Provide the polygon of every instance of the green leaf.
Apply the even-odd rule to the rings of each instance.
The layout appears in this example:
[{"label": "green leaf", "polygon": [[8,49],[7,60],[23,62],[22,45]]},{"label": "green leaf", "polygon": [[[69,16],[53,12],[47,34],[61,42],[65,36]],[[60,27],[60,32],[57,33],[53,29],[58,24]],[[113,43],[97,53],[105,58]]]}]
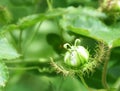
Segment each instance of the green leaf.
[{"label": "green leaf", "polygon": [[110,26],[112,36],[111,34],[112,39],[113,37],[117,37],[115,38],[114,39],[114,40],[112,44],[112,47],[120,47],[120,22],[118,22]]},{"label": "green leaf", "polygon": [[[83,8],[84,9],[80,8],[71,8],[71,11],[70,9],[69,13],[63,15],[63,17],[60,22],[60,24],[63,28],[64,30],[68,30],[78,34],[83,35],[87,37],[88,37],[98,40],[102,40],[108,44],[110,46],[108,47],[113,47],[113,45],[114,41],[115,41],[120,38],[120,33],[119,31],[120,27],[117,26],[120,24],[117,24],[109,26],[109,27],[104,24],[104,23],[98,18],[102,16],[100,15],[98,15],[95,13],[99,11],[95,10],[94,11],[89,8],[87,8],[87,10]],[[98,14],[100,14],[99,12]]]},{"label": "green leaf", "polygon": [[[79,33],[85,36],[90,35],[89,34],[89,31],[87,30],[83,30],[82,28],[78,28],[73,26],[68,26],[67,28],[71,30],[77,31],[75,32],[78,33],[79,35]],[[90,36],[88,36],[88,37],[89,37]]]},{"label": "green leaf", "polygon": [[12,46],[13,45],[10,45],[6,38],[2,37],[0,37],[0,59],[14,59],[20,56],[17,52]]},{"label": "green leaf", "polygon": [[120,38],[118,39],[116,39],[113,43],[113,47],[120,47]]},{"label": "green leaf", "polygon": [[18,23],[17,23],[20,28],[20,29],[24,29],[34,25],[39,22],[45,19],[45,16],[42,14],[37,14],[33,15],[27,16],[19,20]]},{"label": "green leaf", "polygon": [[58,16],[60,16],[66,13],[68,11],[66,9],[60,8],[56,8],[58,9],[54,9],[51,11],[47,11],[45,14],[46,17],[49,18],[54,18]]},{"label": "green leaf", "polygon": [[6,66],[3,62],[2,63],[0,59],[0,87],[4,87],[8,79],[8,71]]},{"label": "green leaf", "polygon": [[9,24],[11,25],[4,26],[0,29],[0,33],[1,35],[9,31],[12,31],[18,29],[18,26],[14,24]]},{"label": "green leaf", "polygon": [[22,29],[24,29],[36,24],[37,23],[46,19],[56,17],[61,15],[66,12],[64,11],[66,10],[59,8],[57,9],[55,9],[51,11],[48,11],[44,14],[35,14],[28,16],[25,17],[19,20],[17,24],[18,24],[18,26]]},{"label": "green leaf", "polygon": [[116,88],[118,89],[115,91],[119,91],[120,89],[120,76],[114,84],[113,87]]}]

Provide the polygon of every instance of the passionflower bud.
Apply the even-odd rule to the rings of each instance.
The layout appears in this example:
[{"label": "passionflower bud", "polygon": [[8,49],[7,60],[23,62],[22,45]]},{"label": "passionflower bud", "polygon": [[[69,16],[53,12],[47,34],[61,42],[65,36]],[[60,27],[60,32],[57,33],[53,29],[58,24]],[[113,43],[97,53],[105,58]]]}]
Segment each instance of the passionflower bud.
[{"label": "passionflower bud", "polygon": [[88,62],[89,57],[89,53],[87,49],[86,50],[83,46],[79,46],[77,45],[80,41],[81,40],[77,39],[76,38],[74,46],[72,46],[69,44],[68,43],[64,44],[64,47],[68,50],[65,54],[64,60],[65,64],[66,64],[72,67],[79,67],[86,63],[87,62]]}]

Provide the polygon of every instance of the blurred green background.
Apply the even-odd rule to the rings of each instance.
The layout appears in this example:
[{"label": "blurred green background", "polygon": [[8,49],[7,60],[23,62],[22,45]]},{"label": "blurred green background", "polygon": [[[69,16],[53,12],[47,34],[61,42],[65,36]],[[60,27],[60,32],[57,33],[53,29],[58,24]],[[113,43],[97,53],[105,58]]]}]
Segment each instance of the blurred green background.
[{"label": "blurred green background", "polygon": [[[58,18],[48,19],[43,21],[40,27],[38,22],[35,26],[30,26],[32,27],[27,28],[23,36],[24,41],[23,42],[23,52],[24,56],[28,59],[28,61],[32,59],[31,63],[27,66],[32,65],[36,65],[36,62],[39,58],[39,61],[44,61],[44,57],[45,58],[49,60],[49,57],[53,57],[56,58],[60,56],[65,50],[59,46],[62,45],[67,41],[72,42],[75,37],[79,35],[72,36],[70,33],[62,32],[64,33],[62,37],[61,36],[61,29],[58,24],[57,19]],[[10,73],[8,83],[7,81],[6,87],[1,89],[1,91],[88,91],[82,84],[80,79],[76,77],[67,77],[57,74],[50,74],[46,72],[41,73],[35,70],[24,70],[10,69],[9,72]],[[18,20],[26,16],[34,14],[42,14],[49,10],[48,9],[47,1],[45,0],[0,0],[0,6],[6,7],[10,13],[10,20],[9,24],[16,24]],[[120,55],[120,48],[118,47],[112,50],[111,56],[108,69],[107,79],[110,86],[120,86]],[[96,9],[100,6],[99,0],[52,0],[52,4],[53,8],[66,8],[71,6],[76,7],[80,6],[85,7],[91,7]],[[100,66],[100,67],[96,69],[95,73],[89,76],[90,77],[85,77],[86,82],[89,86],[97,89],[101,89],[103,88],[101,82],[101,72],[102,66]],[[85,47],[86,46],[89,45],[89,48],[94,49],[95,45],[96,42],[94,40],[81,36],[83,39],[85,43],[83,43]],[[8,67],[10,66],[14,67],[19,66],[17,67],[26,66],[24,63],[24,59],[22,64],[22,62],[15,64],[8,64],[6,63]],[[18,31],[13,31],[12,34],[14,35],[15,41],[17,44]],[[16,47],[15,43],[14,42],[8,34],[8,39],[13,46]],[[33,40],[31,38],[36,30],[38,31]],[[4,25],[0,24],[0,27]],[[92,90],[95,91],[99,91],[97,90]],[[102,91],[106,91],[104,90],[99,90]]]}]

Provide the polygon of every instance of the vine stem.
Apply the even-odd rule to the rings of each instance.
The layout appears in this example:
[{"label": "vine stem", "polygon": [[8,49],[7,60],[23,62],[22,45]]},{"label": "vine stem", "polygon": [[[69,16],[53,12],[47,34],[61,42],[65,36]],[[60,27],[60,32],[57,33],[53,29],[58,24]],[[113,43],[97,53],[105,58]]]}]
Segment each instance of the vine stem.
[{"label": "vine stem", "polygon": [[53,8],[52,5],[52,0],[47,0],[48,8],[51,12]]},{"label": "vine stem", "polygon": [[102,75],[102,83],[105,89],[109,89],[109,87],[107,83],[107,70],[108,62],[110,58],[110,52],[111,54],[110,49],[108,49],[106,56],[104,65]]},{"label": "vine stem", "polygon": [[39,71],[39,67],[35,66],[31,67],[8,67],[9,70],[31,70],[38,69]]},{"label": "vine stem", "polygon": [[18,49],[20,54],[22,54],[22,36],[23,32],[24,31],[20,30],[19,37]]},{"label": "vine stem", "polygon": [[102,83],[104,87],[104,88],[108,89],[108,86],[106,78],[107,72],[107,70],[108,60],[106,60],[104,66],[102,74]]},{"label": "vine stem", "polygon": [[83,77],[84,76],[79,75],[81,76],[78,75],[80,78],[83,84],[87,89],[88,91],[92,91],[91,90],[86,83]]},{"label": "vine stem", "polygon": [[17,49],[17,46],[16,41],[17,41],[15,37],[11,31],[9,31],[10,36],[11,36],[14,47]]},{"label": "vine stem", "polygon": [[[40,27],[42,23],[42,21],[40,22],[39,23],[35,30],[32,34],[33,35],[31,35],[27,37],[27,41],[24,41],[25,47],[24,46],[25,49],[23,50],[26,50],[33,40],[38,32]],[[28,41],[28,39],[29,39],[29,40]]]}]

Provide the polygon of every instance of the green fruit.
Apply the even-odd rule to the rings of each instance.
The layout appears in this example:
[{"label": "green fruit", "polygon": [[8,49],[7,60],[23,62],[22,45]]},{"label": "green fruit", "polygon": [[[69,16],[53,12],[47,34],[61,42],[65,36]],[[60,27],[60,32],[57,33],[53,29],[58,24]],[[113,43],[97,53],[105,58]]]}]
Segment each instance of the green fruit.
[{"label": "green fruit", "polygon": [[89,58],[89,52],[86,50],[88,49],[86,49],[82,46],[75,46],[77,45],[71,46],[69,44],[70,48],[68,48],[68,50],[65,54],[64,60],[65,64],[66,64],[72,67],[79,67],[83,65],[87,62],[88,62]]}]

